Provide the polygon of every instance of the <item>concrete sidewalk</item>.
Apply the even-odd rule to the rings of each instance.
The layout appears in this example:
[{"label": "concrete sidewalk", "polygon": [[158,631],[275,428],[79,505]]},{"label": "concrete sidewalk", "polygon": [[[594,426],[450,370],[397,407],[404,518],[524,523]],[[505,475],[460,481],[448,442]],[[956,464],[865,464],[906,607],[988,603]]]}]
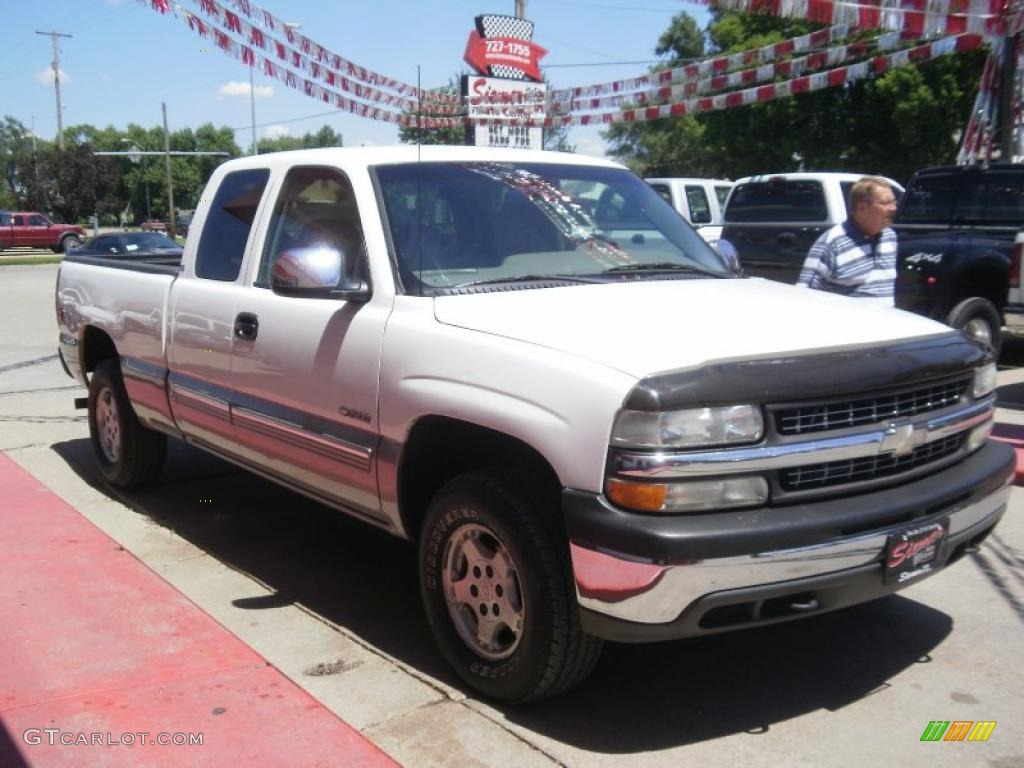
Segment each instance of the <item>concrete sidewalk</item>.
[{"label": "concrete sidewalk", "polygon": [[4,621],[0,644],[0,766],[137,766],[188,765],[395,766],[388,756],[273,667],[269,663],[6,456],[0,452],[0,583],[0,614]]}]

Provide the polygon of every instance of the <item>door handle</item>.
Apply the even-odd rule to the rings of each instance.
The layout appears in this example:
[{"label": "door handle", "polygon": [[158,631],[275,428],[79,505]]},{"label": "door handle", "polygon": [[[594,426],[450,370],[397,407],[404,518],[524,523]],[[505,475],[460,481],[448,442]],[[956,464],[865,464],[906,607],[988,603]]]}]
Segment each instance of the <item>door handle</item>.
[{"label": "door handle", "polygon": [[793,233],[782,233],[777,236],[777,243],[781,246],[792,246],[796,244],[796,235]]},{"label": "door handle", "polygon": [[237,315],[234,324],[234,333],[237,338],[248,340],[252,340],[256,339],[258,333],[259,321],[258,316],[252,313],[242,312]]}]

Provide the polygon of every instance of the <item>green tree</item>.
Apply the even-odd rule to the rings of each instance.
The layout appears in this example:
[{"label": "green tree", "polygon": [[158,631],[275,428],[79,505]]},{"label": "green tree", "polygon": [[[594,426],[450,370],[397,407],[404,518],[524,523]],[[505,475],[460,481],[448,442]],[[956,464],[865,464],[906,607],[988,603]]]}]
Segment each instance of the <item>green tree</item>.
[{"label": "green tree", "polygon": [[[11,116],[5,116],[0,123],[0,209],[21,207],[26,180],[33,177],[36,169],[33,152],[33,145],[31,133],[21,122]],[[46,143],[37,140],[37,146],[45,149]]]},{"label": "green tree", "polygon": [[43,210],[66,222],[84,222],[93,214],[116,214],[120,207],[120,168],[111,158],[94,155],[94,147],[87,143],[68,146],[64,151],[52,150],[39,154],[39,175],[25,180],[22,200],[26,208]]},{"label": "green tree", "polygon": [[[702,145],[703,125],[691,115],[678,118],[647,122],[613,124],[602,134],[610,143],[610,153],[640,174],[667,176],[707,176],[712,163]],[[705,37],[693,17],[684,12],[674,16],[668,30],[661,35],[655,48],[656,55],[670,57],[652,69],[653,73],[680,66],[704,57],[706,49]]]},{"label": "green tree", "polygon": [[264,138],[259,140],[257,144],[257,154],[314,148],[343,146],[343,136],[325,123],[316,133],[307,132],[301,137],[286,135],[273,138]]}]

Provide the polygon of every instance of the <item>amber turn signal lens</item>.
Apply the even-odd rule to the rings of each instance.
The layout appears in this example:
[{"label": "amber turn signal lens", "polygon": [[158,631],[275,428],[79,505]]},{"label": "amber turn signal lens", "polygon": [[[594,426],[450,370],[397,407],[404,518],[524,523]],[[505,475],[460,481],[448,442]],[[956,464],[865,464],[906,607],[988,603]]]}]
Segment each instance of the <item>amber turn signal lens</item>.
[{"label": "amber turn signal lens", "polygon": [[663,509],[666,496],[666,486],[660,484],[636,483],[610,478],[606,484],[606,494],[611,501],[619,506],[634,510],[655,512]]}]

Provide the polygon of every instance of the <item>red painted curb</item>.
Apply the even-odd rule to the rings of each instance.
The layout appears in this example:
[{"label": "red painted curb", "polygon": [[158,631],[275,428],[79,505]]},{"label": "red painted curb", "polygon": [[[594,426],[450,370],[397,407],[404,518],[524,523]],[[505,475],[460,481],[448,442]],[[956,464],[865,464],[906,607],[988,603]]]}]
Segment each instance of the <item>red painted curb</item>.
[{"label": "red painted curb", "polygon": [[396,766],[393,760],[273,667],[263,658],[0,452],[0,584],[0,618],[0,765],[209,766],[240,765],[337,766]]},{"label": "red painted curb", "polygon": [[1016,465],[1014,481],[1014,485],[1024,485],[1024,426],[1011,424],[999,423],[994,425],[991,437],[995,440],[1009,444],[1014,447],[1016,454]]}]

